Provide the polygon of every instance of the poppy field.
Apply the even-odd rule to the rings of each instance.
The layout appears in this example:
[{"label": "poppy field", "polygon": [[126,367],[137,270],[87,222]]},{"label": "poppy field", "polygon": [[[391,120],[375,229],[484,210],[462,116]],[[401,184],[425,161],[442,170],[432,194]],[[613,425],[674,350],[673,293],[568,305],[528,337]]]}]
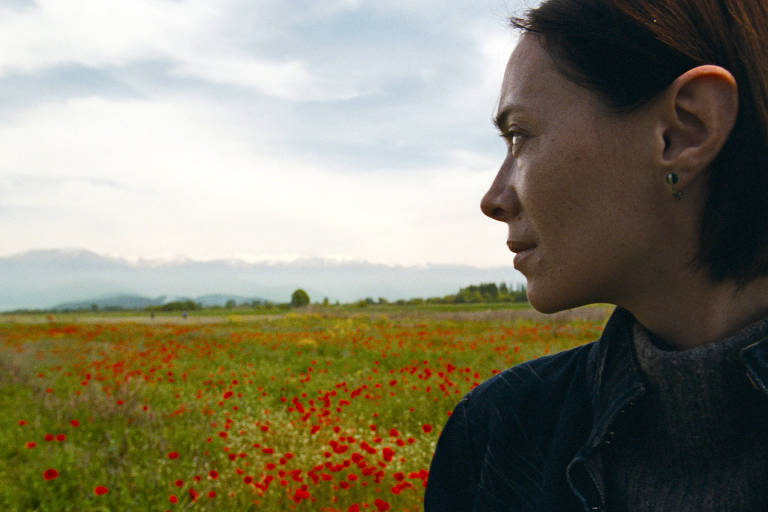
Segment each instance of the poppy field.
[{"label": "poppy field", "polygon": [[541,319],[512,313],[455,315],[418,313],[362,314],[308,311],[258,319],[223,318],[216,322],[166,322],[161,316],[150,322],[75,321],[51,317],[39,323],[0,318],[0,509],[52,511],[177,510],[420,511],[429,464],[441,428],[461,396],[499,371],[524,361],[582,344],[599,337],[605,315]]}]

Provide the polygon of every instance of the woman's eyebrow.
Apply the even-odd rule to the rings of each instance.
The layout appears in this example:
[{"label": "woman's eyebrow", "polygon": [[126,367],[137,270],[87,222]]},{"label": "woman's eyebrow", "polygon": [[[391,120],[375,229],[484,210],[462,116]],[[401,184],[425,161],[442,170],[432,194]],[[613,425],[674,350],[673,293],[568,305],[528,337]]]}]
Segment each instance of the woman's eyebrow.
[{"label": "woman's eyebrow", "polygon": [[498,113],[492,118],[492,123],[499,131],[503,132],[506,125],[507,118],[512,114],[517,112],[524,111],[524,106],[517,104],[509,104],[500,109]]}]

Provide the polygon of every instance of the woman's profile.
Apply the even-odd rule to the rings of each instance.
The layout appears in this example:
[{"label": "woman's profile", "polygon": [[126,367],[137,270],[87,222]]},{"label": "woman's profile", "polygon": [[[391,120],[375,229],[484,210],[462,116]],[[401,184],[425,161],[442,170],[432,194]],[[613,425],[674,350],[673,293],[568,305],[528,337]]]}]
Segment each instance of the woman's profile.
[{"label": "woman's profile", "polygon": [[768,446],[763,437],[768,430],[768,35],[768,3],[758,0],[548,0],[511,23],[523,33],[508,62],[495,121],[509,151],[480,206],[485,214],[508,225],[507,246],[515,253],[514,266],[526,276],[529,301],[535,309],[548,313],[597,302],[617,305],[599,341],[506,370],[468,393],[454,409],[437,442],[425,496],[425,511],[641,511],[768,510]]}]

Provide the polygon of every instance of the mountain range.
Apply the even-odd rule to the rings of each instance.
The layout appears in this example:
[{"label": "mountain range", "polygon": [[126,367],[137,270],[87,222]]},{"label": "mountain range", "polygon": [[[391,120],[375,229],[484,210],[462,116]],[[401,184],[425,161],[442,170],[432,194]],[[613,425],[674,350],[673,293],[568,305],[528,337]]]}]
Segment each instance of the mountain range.
[{"label": "mountain range", "polygon": [[213,305],[233,298],[239,303],[252,300],[288,301],[295,288],[304,288],[314,302],[327,297],[332,301],[350,302],[367,297],[395,300],[403,298],[442,296],[455,292],[462,287],[483,282],[504,282],[514,284],[525,282],[522,275],[511,267],[482,268],[465,265],[394,266],[364,262],[343,262],[321,259],[305,259],[286,263],[258,262],[254,263],[238,260],[195,261],[190,259],[132,261],[101,255],[83,249],[51,249],[30,251],[0,258],[0,311],[28,308],[51,308],[69,303],[96,303],[100,300],[131,296],[149,301],[167,301],[177,297],[199,299],[217,297],[207,304]]}]

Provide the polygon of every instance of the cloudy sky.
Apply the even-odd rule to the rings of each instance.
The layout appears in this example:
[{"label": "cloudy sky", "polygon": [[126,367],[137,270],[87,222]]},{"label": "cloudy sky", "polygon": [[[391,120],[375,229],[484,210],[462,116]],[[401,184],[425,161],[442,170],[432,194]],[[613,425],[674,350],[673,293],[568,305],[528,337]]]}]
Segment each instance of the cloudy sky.
[{"label": "cloudy sky", "polygon": [[480,266],[511,265],[512,256],[505,247],[505,227],[482,216],[478,204],[506,150],[490,125],[506,60],[516,38],[504,19],[536,1],[508,0],[2,0],[0,16],[0,257],[36,248],[81,248],[129,259],[185,256],[197,259],[240,258],[252,261],[318,257],[397,264],[462,263]]}]

